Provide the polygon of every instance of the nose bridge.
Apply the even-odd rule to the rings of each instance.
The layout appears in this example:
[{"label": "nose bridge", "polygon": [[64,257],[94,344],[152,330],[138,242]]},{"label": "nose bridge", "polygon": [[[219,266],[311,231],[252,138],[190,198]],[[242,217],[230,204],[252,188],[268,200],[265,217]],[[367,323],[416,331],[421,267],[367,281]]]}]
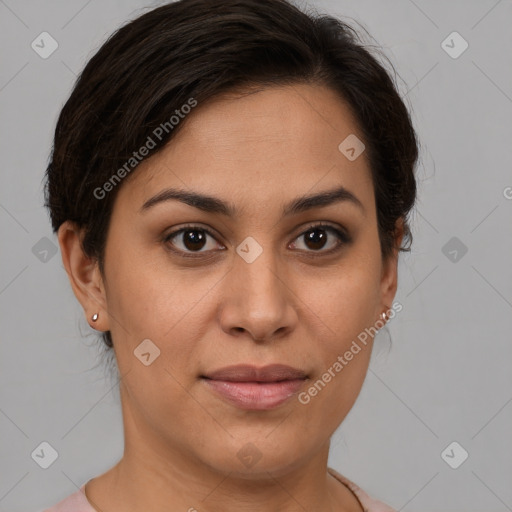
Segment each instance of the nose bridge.
[{"label": "nose bridge", "polygon": [[279,262],[279,255],[275,253],[270,244],[261,244],[253,238],[246,239],[237,246],[232,270],[230,274],[229,296],[225,297],[225,302],[222,312],[223,330],[238,333],[241,329],[250,333],[254,339],[269,339],[277,330],[285,331],[293,324],[295,316],[291,298],[291,292],[286,284],[286,278],[280,274],[282,267]]},{"label": "nose bridge", "polygon": [[279,293],[279,283],[278,274],[279,270],[278,257],[273,250],[268,240],[264,248],[254,237],[247,237],[244,241],[240,243],[236,250],[237,254],[234,264],[234,272],[247,291],[246,296],[248,300],[260,296],[267,301],[274,300]]}]

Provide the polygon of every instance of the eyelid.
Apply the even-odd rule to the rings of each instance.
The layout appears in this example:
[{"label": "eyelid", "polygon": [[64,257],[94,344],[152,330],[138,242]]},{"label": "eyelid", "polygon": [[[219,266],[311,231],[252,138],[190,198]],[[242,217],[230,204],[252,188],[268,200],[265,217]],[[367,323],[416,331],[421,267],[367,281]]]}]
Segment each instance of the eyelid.
[{"label": "eyelid", "polygon": [[337,232],[348,240],[350,237],[348,233],[348,230],[340,225],[330,223],[329,221],[311,221],[313,222],[307,223],[299,228],[299,233],[294,239],[303,234],[315,228],[329,228]]}]

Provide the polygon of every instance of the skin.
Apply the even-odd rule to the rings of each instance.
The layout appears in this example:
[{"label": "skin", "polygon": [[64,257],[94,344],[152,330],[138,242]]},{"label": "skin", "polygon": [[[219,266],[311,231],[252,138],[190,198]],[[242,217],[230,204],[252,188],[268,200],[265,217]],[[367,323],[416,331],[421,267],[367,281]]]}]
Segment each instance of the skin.
[{"label": "skin", "polygon": [[[372,340],[305,406],[294,397],[271,411],[246,411],[229,404],[212,392],[198,376],[230,364],[250,363],[260,366],[278,362],[302,369],[310,376],[301,391],[306,390],[345,352],[364,329],[375,325],[395,296],[397,284],[397,252],[384,262],[380,250],[373,184],[365,151],[354,161],[349,161],[337,147],[351,133],[363,138],[347,105],[333,91],[318,85],[295,85],[269,88],[240,97],[224,95],[198,107],[187,117],[180,132],[163,151],[146,160],[122,183],[115,202],[106,243],[104,276],[100,273],[97,262],[82,253],[79,230],[67,221],[58,234],[64,264],[74,291],[91,326],[112,333],[119,371],[125,442],[124,456],[112,469],[88,482],[85,494],[97,510],[108,511],[224,511],[290,511],[303,510],[362,511],[362,507],[352,492],[326,472],[330,438],[356,401],[368,369]],[[143,203],[169,186],[215,196],[241,209],[235,218],[203,211],[175,200],[161,202],[141,213]],[[343,184],[363,205],[364,211],[347,200],[282,217],[283,206],[298,197],[337,188]],[[212,231],[198,259],[184,258],[170,250],[195,253],[182,234],[167,242],[163,237],[189,223]],[[325,246],[310,244],[304,236],[312,223],[320,221],[347,230],[353,240],[330,255],[323,255],[339,241],[335,233],[327,230]],[[248,236],[255,238],[264,251],[254,262],[248,263],[235,252],[238,245]],[[162,351],[149,367],[133,355],[137,346],[148,337]],[[245,468],[236,453],[250,441],[262,456],[254,466]],[[398,223],[396,245],[401,243],[402,231]],[[94,312],[100,314],[97,322],[90,321]]]}]

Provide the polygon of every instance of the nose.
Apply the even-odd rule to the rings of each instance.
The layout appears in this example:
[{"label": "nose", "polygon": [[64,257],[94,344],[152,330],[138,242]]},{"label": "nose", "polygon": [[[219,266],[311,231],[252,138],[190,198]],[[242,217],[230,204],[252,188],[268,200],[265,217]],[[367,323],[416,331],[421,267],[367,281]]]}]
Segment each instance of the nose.
[{"label": "nose", "polygon": [[295,329],[298,320],[296,304],[298,299],[289,273],[282,266],[277,264],[276,257],[268,250],[264,250],[256,260],[250,263],[236,255],[233,263],[233,267],[224,280],[223,300],[220,312],[220,321],[223,331],[233,336],[250,338],[254,341],[265,342],[288,335]]}]

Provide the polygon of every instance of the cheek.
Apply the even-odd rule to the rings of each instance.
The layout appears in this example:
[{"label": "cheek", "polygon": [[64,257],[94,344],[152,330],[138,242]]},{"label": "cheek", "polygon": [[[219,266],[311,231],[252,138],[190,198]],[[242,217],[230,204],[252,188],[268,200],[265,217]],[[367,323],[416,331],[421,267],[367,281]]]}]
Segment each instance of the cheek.
[{"label": "cheek", "polygon": [[367,371],[372,347],[371,327],[375,324],[374,312],[379,306],[379,262],[359,257],[357,262],[349,261],[343,262],[329,278],[321,278],[310,275],[304,283],[303,293],[308,317],[306,324],[313,326],[309,334],[315,341],[315,350],[322,367],[312,380],[311,385],[306,389],[301,401],[304,406],[324,411],[319,416],[328,418],[331,426],[334,430],[346,415],[354,403],[359,393]]},{"label": "cheek", "polygon": [[120,250],[116,258],[113,254],[107,277],[108,286],[107,295],[109,311],[131,332],[148,337],[160,338],[180,323],[194,307],[207,289],[208,283],[189,272],[176,269],[162,257],[152,258],[151,252]]},{"label": "cheek", "polygon": [[[207,337],[215,301],[217,287],[225,271],[215,272],[211,271],[199,272],[195,269],[183,269],[173,268],[170,262],[161,256],[152,260],[150,255],[127,250],[119,252],[119,258],[112,257],[107,276],[108,285],[107,300],[110,318],[110,324],[120,371],[127,371],[133,364],[140,365],[139,361],[134,357],[134,352],[143,340],[149,339],[154,343],[160,352],[154,365],[161,365],[178,378],[183,385],[189,386],[197,375],[197,351],[202,339]],[[167,380],[171,376],[166,372],[157,374],[159,379]]]},{"label": "cheek", "polygon": [[316,304],[315,310],[321,319],[318,330],[310,334],[315,338],[315,356],[319,362],[318,371],[311,379],[309,385],[298,398],[299,403],[308,411],[310,428],[326,429],[331,433],[335,431],[353,406],[359,394],[367,372],[373,344],[370,328],[374,323],[373,313],[376,301],[375,292],[354,275],[354,281],[341,279],[336,287],[331,282],[332,293],[310,297],[311,304]]},{"label": "cheek", "polygon": [[377,263],[368,259],[360,258],[356,262],[354,257],[340,263],[329,275],[323,271],[314,274],[308,273],[307,278],[302,280],[303,300],[307,307],[317,318],[316,323],[323,325],[322,335],[326,336],[326,343],[330,348],[329,352],[342,349],[345,344],[356,337],[362,331],[373,324],[377,320],[374,316],[380,300],[379,285],[379,267]]},{"label": "cheek", "polygon": [[[196,403],[188,392],[197,375],[197,343],[202,335],[199,312],[202,308],[200,299],[212,285],[201,280],[193,280],[190,274],[176,271],[151,261],[149,257],[139,258],[135,252],[119,251],[119,259],[112,258],[107,277],[109,284],[107,294],[111,328],[116,358],[123,380],[123,385],[133,407],[132,412],[137,418],[150,423],[167,435],[183,436],[183,429],[197,429],[190,418],[201,414],[200,410],[195,411]],[[150,353],[147,358],[142,357],[143,353]]]},{"label": "cheek", "polygon": [[331,435],[343,421],[353,406],[359,394],[367,372],[371,347],[369,342],[366,347],[360,346],[355,354],[348,350],[352,355],[350,361],[345,358],[346,351],[334,354],[330,361],[323,370],[313,377],[308,386],[298,396],[298,402],[303,409],[303,414],[308,418],[306,424],[313,434],[316,430],[326,431]]}]

